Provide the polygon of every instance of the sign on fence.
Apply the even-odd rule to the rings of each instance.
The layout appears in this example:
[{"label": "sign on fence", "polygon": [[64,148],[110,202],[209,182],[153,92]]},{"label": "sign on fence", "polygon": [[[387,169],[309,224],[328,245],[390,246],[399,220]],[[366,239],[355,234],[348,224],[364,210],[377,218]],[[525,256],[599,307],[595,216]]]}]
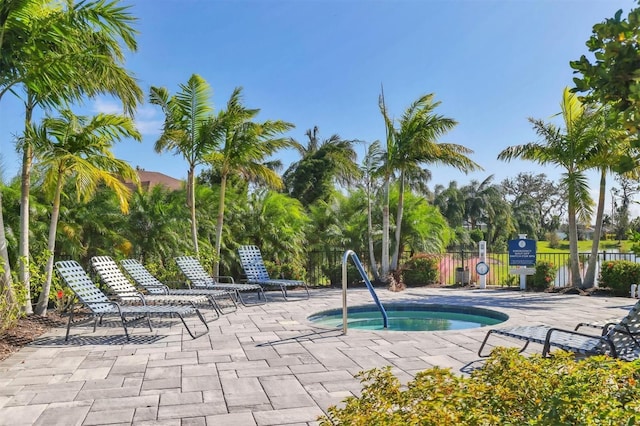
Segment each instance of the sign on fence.
[{"label": "sign on fence", "polygon": [[510,266],[533,266],[536,262],[536,240],[528,239],[520,238],[522,239],[510,240],[508,241],[509,263]]}]

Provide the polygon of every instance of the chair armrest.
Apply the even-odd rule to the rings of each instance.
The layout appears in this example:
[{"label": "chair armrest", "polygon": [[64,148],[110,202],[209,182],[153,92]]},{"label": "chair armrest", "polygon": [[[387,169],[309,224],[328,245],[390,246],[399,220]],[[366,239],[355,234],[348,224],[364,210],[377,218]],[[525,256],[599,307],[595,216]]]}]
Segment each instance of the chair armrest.
[{"label": "chair armrest", "polygon": [[[147,289],[158,289],[162,291],[164,293],[162,294],[168,295],[169,293],[169,287],[163,284],[159,285],[146,285]],[[149,293],[152,294],[154,293]]]},{"label": "chair armrest", "polygon": [[[216,281],[220,283],[231,283],[231,284],[235,283],[234,278],[230,276],[213,276],[212,278]],[[227,281],[222,281],[222,279],[226,280]]]}]

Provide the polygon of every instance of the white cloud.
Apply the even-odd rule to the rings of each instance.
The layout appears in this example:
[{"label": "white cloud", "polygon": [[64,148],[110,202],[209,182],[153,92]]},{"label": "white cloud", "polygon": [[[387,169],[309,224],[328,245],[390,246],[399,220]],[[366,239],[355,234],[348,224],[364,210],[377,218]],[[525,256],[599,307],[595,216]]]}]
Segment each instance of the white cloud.
[{"label": "white cloud", "polygon": [[164,119],[158,118],[159,112],[157,108],[149,106],[142,106],[136,110],[136,120],[135,120],[137,129],[144,135],[160,135],[164,123]]},{"label": "white cloud", "polygon": [[98,98],[93,103],[92,111],[97,113],[112,114],[123,114],[123,109],[121,104],[117,102],[107,100]]}]

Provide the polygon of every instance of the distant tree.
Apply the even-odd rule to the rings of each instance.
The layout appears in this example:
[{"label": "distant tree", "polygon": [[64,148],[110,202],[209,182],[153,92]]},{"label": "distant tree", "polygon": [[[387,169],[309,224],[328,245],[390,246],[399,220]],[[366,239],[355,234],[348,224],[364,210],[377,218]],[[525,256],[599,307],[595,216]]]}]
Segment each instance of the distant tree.
[{"label": "distant tree", "polygon": [[301,201],[303,205],[308,206],[319,200],[327,202],[334,192],[336,184],[346,186],[351,184],[358,178],[360,171],[356,162],[357,154],[354,148],[355,141],[342,139],[339,135],[335,134],[328,139],[320,141],[318,137],[318,126],[305,132],[308,139],[306,146],[294,141],[293,145],[298,151],[302,157],[299,161],[292,163],[282,176],[289,195]]},{"label": "distant tree", "polygon": [[544,239],[544,235],[549,232],[554,232],[559,228],[558,218],[565,214],[567,196],[566,189],[547,178],[545,174],[537,174],[525,172],[521,172],[514,178],[504,179],[501,183],[506,199],[511,203],[513,214],[518,217],[519,231],[527,234],[540,240]]},{"label": "distant tree", "polygon": [[630,229],[630,208],[634,195],[640,193],[640,184],[635,180],[623,175],[614,176],[619,186],[618,188],[614,187],[611,192],[619,202],[614,199],[614,214],[616,238],[620,240],[622,239],[626,239],[628,232]]},{"label": "distant tree", "polygon": [[441,213],[447,220],[450,226],[454,228],[462,227],[465,213],[465,201],[463,192],[458,186],[457,181],[450,181],[448,187],[437,185],[434,189],[435,194],[433,200],[434,205],[438,207]]},{"label": "distant tree", "polygon": [[483,217],[488,217],[488,211],[491,207],[490,200],[495,199],[500,195],[500,190],[498,186],[492,184],[494,175],[489,175],[484,181],[480,182],[473,180],[467,185],[463,186],[461,190],[464,200],[464,213],[466,225],[471,229],[475,229],[479,227],[479,223]]}]

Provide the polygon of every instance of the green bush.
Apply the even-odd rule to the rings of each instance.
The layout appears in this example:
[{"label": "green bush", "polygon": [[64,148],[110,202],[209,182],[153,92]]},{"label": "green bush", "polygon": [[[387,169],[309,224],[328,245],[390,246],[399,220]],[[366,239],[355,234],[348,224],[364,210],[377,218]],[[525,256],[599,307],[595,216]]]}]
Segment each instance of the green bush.
[{"label": "green bush", "polygon": [[535,265],[535,272],[532,277],[531,284],[533,290],[540,291],[553,287],[556,276],[557,271],[557,267],[551,262],[547,261],[537,261]]},{"label": "green bush", "polygon": [[407,286],[415,286],[428,284],[438,282],[439,278],[439,270],[440,256],[438,255],[420,253],[415,255],[402,266],[401,271],[402,282]]},{"label": "green bush", "polygon": [[640,421],[640,362],[625,362],[602,356],[592,357],[576,361],[572,354],[559,351],[550,358],[543,358],[538,355],[527,357],[518,354],[517,349],[496,348],[485,365],[467,377],[453,374],[449,369],[433,368],[419,373],[404,387],[390,371],[390,367],[358,373],[364,385],[361,398],[348,397],[343,408],[329,407],[327,416],[319,419],[321,425],[499,425],[632,425]]},{"label": "green bush", "polygon": [[604,286],[610,288],[615,296],[628,296],[630,291],[631,284],[636,284],[640,283],[640,264],[629,261],[607,261],[602,264],[600,275],[600,287]]},{"label": "green bush", "polygon": [[[328,271],[328,275],[332,286],[342,286],[342,264],[331,267]],[[347,266],[347,284],[351,285],[363,282],[363,280],[360,274],[355,265],[348,263]],[[373,281],[372,277],[368,276],[369,280]]]},{"label": "green bush", "polygon": [[279,264],[269,260],[264,260],[264,263],[270,278],[277,279],[283,279],[306,280],[306,269],[302,266],[291,263]]},{"label": "green bush", "polygon": [[548,242],[549,249],[550,248],[555,249],[559,248],[560,244],[560,238],[556,232],[548,232],[545,234],[545,238]]}]

